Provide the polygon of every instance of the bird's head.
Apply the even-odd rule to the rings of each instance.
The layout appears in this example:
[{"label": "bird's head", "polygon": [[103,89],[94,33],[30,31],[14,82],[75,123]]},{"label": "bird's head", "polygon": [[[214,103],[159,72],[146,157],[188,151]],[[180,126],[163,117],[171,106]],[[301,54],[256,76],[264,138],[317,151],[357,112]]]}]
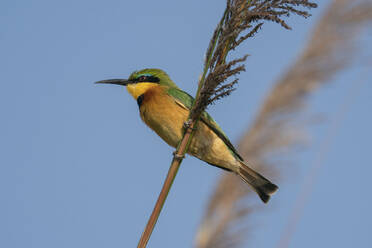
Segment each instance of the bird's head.
[{"label": "bird's head", "polygon": [[119,85],[126,86],[129,93],[136,99],[145,92],[152,87],[157,86],[162,86],[174,88],[178,88],[177,86],[163,70],[159,69],[143,69],[138,71],[134,71],[129,77],[128,79],[112,79],[104,80],[96,82],[102,84],[114,84]]}]

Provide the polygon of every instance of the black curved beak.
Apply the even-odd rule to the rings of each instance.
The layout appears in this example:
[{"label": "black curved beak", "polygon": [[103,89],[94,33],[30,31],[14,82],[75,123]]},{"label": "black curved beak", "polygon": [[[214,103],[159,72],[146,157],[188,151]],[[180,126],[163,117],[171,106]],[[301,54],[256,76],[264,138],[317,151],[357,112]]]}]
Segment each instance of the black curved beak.
[{"label": "black curved beak", "polygon": [[125,86],[129,84],[133,83],[133,82],[127,79],[110,79],[106,80],[103,80],[95,82],[95,84],[113,84]]}]

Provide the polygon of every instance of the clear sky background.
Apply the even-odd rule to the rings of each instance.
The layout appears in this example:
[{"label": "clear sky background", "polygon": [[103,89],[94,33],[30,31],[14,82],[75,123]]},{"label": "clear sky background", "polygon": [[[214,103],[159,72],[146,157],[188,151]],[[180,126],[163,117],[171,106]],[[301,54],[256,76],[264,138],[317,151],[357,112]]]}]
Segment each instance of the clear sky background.
[{"label": "clear sky background", "polygon": [[[197,78],[201,71],[204,54],[213,30],[225,7],[224,0],[192,1],[128,1],[118,0],[96,1],[52,1],[48,0],[16,1],[0,1],[0,240],[0,247],[15,248],[135,247],[153,207],[168,169],[173,149],[168,146],[141,122],[136,103],[122,87],[93,85],[96,80],[120,77],[126,78],[133,70],[149,67],[165,69],[177,84],[191,94],[195,94]],[[280,191],[250,225],[252,229],[247,238],[247,247],[276,247],[302,183],[319,150],[320,145],[332,126],[334,118],[354,87],[360,87],[348,111],[337,129],[318,175],[315,187],[289,247],[372,247],[371,157],[372,97],[371,75],[363,77],[367,70],[355,67],[339,76],[311,99],[307,112],[324,114],[326,121],[312,128],[310,149],[301,155],[285,179],[279,183]],[[254,118],[259,106],[277,78],[289,67],[306,42],[311,30],[329,2],[321,1],[320,6],[307,21],[295,16],[290,19],[293,30],[289,32],[276,25],[268,25],[258,35],[239,50],[240,54],[249,53],[247,72],[242,74],[238,90],[209,109],[235,144]],[[191,247],[196,230],[221,171],[190,156],[183,163],[149,244],[152,247]],[[372,40],[370,31],[364,43]],[[371,54],[371,46],[364,52]]]}]

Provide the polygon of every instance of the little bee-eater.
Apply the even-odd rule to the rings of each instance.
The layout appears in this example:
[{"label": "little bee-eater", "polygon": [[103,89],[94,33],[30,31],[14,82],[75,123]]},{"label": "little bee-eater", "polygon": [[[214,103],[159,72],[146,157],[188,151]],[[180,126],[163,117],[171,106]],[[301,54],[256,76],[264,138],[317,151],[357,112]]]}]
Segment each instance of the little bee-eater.
[{"label": "little bee-eater", "polygon": [[[145,69],[133,72],[128,79],[113,79],[98,81],[97,83],[122,85],[126,87],[128,91],[138,103],[141,119],[169,145],[175,148],[182,138],[184,128],[184,124],[187,120],[194,98],[187,93],[181,90],[170,78],[165,72],[159,69]],[[263,202],[267,202],[272,194],[276,191],[278,187],[246,165],[242,158],[219,126],[207,112],[203,112],[197,125],[196,130],[189,147],[188,153],[214,166],[233,172],[238,175],[256,191]]]}]

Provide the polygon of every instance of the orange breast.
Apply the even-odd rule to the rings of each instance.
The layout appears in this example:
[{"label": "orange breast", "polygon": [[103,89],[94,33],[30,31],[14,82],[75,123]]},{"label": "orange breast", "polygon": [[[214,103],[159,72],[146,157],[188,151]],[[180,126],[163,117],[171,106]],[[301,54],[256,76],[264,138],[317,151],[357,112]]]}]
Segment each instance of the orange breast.
[{"label": "orange breast", "polygon": [[[183,131],[183,125],[188,117],[189,111],[177,104],[173,98],[167,94],[165,89],[162,85],[157,87],[153,87],[143,94],[142,103],[140,107],[140,113],[142,120],[168,144],[173,147],[177,146],[182,137]],[[190,144],[188,153],[212,164],[229,169],[233,169],[236,165],[236,160],[221,139],[206,125],[203,122],[199,121],[196,132]]]},{"label": "orange breast", "polygon": [[176,104],[173,98],[166,93],[166,88],[163,86],[159,86],[157,87],[153,87],[143,94],[142,103],[140,107],[140,114],[143,121],[165,141],[171,146],[176,147],[179,141],[182,137],[182,130],[183,124],[186,120],[188,115],[188,111],[182,108]]}]

